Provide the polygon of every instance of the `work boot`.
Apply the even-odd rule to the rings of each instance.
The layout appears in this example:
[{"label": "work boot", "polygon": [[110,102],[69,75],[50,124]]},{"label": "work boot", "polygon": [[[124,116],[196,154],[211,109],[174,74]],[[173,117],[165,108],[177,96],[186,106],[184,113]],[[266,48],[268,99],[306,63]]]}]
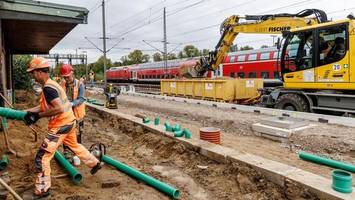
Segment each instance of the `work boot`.
[{"label": "work boot", "polygon": [[93,175],[97,173],[101,168],[102,167],[101,162],[98,162],[90,171],[91,174]]}]

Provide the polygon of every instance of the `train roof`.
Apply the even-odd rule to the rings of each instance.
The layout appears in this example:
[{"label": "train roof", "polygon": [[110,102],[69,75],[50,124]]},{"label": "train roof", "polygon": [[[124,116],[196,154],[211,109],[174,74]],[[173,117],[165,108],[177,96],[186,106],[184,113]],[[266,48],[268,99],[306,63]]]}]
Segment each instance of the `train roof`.
[{"label": "train roof", "polygon": [[[108,70],[114,70],[127,68],[132,69],[144,69],[164,67],[164,61],[161,61],[157,62],[151,62],[147,63],[135,64],[127,66],[124,66],[112,67]],[[277,48],[275,47],[272,47],[268,48],[264,48],[252,50],[239,51],[235,52],[228,53],[227,56],[243,55],[250,54],[263,53],[268,52],[277,51]],[[199,59],[199,57],[192,57],[190,58],[184,58],[180,59],[168,60],[168,67],[175,66],[181,62]]]},{"label": "train roof", "polygon": [[263,53],[268,52],[277,51],[277,48],[275,47],[269,47],[271,48],[266,48],[256,49],[250,50],[240,51],[228,53],[228,56],[243,55],[250,54]]}]

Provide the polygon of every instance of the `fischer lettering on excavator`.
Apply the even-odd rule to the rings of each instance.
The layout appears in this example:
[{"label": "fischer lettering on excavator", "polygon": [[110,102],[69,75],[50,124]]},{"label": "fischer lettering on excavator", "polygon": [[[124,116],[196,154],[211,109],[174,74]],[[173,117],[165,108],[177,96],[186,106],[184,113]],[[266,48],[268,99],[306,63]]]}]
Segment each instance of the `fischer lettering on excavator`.
[{"label": "fischer lettering on excavator", "polygon": [[269,27],[269,32],[279,32],[284,31],[288,31],[292,28],[289,26],[287,27]]}]

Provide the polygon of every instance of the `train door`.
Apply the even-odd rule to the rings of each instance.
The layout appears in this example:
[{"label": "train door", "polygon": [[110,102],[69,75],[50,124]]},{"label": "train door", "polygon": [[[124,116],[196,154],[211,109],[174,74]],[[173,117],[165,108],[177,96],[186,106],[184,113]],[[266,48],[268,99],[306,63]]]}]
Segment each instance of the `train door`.
[{"label": "train door", "polygon": [[136,70],[132,70],[131,73],[132,80],[136,81],[137,79],[137,71]]}]

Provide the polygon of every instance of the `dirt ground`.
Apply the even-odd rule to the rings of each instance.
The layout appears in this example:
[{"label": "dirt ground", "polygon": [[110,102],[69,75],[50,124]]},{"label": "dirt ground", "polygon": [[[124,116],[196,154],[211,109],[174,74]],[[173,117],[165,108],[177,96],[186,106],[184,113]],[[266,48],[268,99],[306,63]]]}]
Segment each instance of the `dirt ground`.
[{"label": "dirt ground", "polygon": [[[189,104],[180,102],[125,95],[118,96],[118,110],[124,113],[133,115],[137,113],[141,113],[145,114],[151,118],[155,117],[159,117],[162,122],[169,121],[171,124],[178,123],[191,130],[193,137],[199,138],[199,128],[209,126],[221,128],[222,132],[222,145],[240,151],[249,153],[287,164],[331,179],[331,168],[303,161],[298,158],[297,152],[301,150],[334,159],[355,164],[355,136],[353,128],[337,125],[326,124],[315,122],[310,122],[315,126],[294,135],[287,141],[281,143],[260,137],[256,135],[251,128],[252,124],[263,118],[269,116],[211,107],[203,105]],[[104,97],[94,92],[90,92],[93,97],[104,100]]]},{"label": "dirt ground", "polygon": [[[83,137],[83,144],[87,147],[94,143],[101,142],[107,145],[107,154],[114,158],[175,187],[179,189],[181,199],[205,200],[211,199],[316,199],[313,195],[294,186],[290,186],[287,190],[267,181],[260,173],[246,166],[219,164],[189,150],[183,145],[170,138],[165,137],[148,132],[139,127],[111,116],[88,110],[88,114],[85,120],[85,133]],[[69,178],[52,178],[52,199],[61,200],[111,199],[124,200],[143,200],[170,199],[169,197],[146,185],[124,174],[109,166],[105,166],[94,176],[90,175],[89,169],[82,165],[77,168],[83,175],[83,182],[79,185],[74,185]],[[33,143],[34,138],[29,128],[20,121],[9,121],[10,146],[18,152],[18,157],[9,155],[10,162],[7,171],[11,179],[10,186],[20,193],[33,189],[34,171],[34,158],[36,151],[45,135],[46,119],[42,119],[34,126],[40,133],[38,143]],[[27,92],[17,92],[18,97],[16,107],[22,109],[35,105],[36,100]],[[52,164],[52,176],[60,175],[65,173],[53,159]],[[101,184],[111,180],[118,181],[120,185],[112,188],[102,188]],[[0,144],[2,154],[4,151],[4,145]],[[13,199],[9,194],[7,199]]]}]

